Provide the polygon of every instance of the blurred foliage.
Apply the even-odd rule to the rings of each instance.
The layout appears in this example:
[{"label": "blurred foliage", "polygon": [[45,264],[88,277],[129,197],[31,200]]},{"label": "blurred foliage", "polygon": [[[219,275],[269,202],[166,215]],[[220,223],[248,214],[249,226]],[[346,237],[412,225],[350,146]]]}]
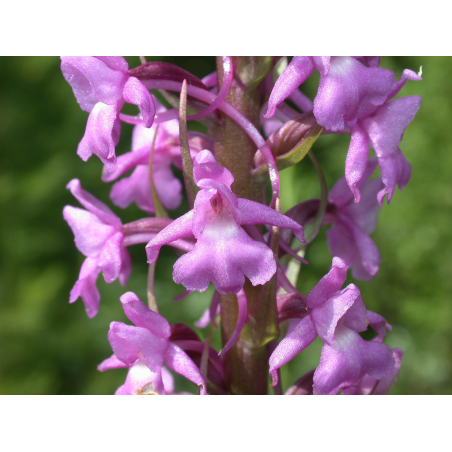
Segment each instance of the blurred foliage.
[{"label": "blurred foliage", "polygon": [[[91,320],[86,317],[82,301],[69,305],[68,298],[84,258],[75,248],[72,232],[61,216],[64,205],[79,206],[64,186],[73,178],[79,178],[84,188],[108,204],[110,186],[100,181],[102,165],[95,156],[85,164],[76,154],[76,147],[84,132],[87,116],[79,107],[59,68],[59,59],[54,57],[3,57],[0,66],[0,209],[0,394],[111,394],[125,379],[125,369],[99,373],[95,367],[112,353],[106,335],[111,320],[128,322],[117,298],[127,290],[133,290],[145,301],[147,268],[143,246],[130,247],[135,269],[125,289],[116,282],[107,286],[101,276],[98,281],[102,297],[99,315]],[[390,205],[385,204],[380,215],[379,226],[373,236],[382,257],[381,270],[372,282],[349,281],[358,284],[368,309],[381,313],[394,326],[385,343],[405,351],[398,384],[391,392],[395,394],[452,394],[452,337],[451,276],[452,247],[450,220],[452,197],[450,172],[452,167],[452,134],[449,122],[452,115],[452,87],[448,82],[452,67],[452,57],[384,57],[381,65],[396,72],[398,78],[406,67],[417,71],[423,65],[423,81],[407,83],[399,96],[419,94],[423,97],[421,109],[412,124],[408,126],[401,148],[412,165],[412,179],[402,193],[397,190]],[[172,266],[177,256],[165,246],[157,265],[156,293],[162,313],[171,323],[183,321],[191,326],[208,305],[213,290],[202,294],[194,293],[176,304],[171,300],[184,289],[171,281]],[[282,196],[283,212],[294,204],[318,195],[318,182],[309,161],[303,162],[282,172]],[[319,139],[313,148],[331,187],[342,174],[350,137],[329,135]],[[306,294],[328,270],[331,260],[323,231],[306,253],[310,264],[302,268],[299,289]],[[317,342],[282,370],[282,376],[285,387],[318,364],[321,344]],[[185,57],[181,58],[153,57],[179,65],[201,77],[215,70],[215,58]],[[126,222],[145,216],[135,206],[123,211],[113,206],[113,210]],[[131,127],[124,126],[117,154],[129,151]],[[316,77],[306,83],[305,91],[313,97],[316,92]],[[183,389],[193,390],[194,386],[177,378]],[[139,64],[139,58],[127,58],[132,67]],[[183,212],[182,206],[172,217]]]}]

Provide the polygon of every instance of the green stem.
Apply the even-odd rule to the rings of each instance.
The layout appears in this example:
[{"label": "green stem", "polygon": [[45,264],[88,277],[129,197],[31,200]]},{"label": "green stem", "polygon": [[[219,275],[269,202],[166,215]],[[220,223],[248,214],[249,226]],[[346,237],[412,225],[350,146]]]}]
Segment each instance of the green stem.
[{"label": "green stem", "polygon": [[[228,392],[232,394],[268,394],[268,353],[266,344],[278,336],[275,296],[275,278],[263,287],[253,287],[247,279],[244,287],[247,299],[249,318],[238,341],[224,357],[225,378]],[[256,152],[256,146],[243,129],[226,115],[221,114],[222,123],[214,129],[215,153],[218,162],[229,169],[234,176],[233,192],[240,197],[262,202],[264,185],[260,182],[250,179],[253,168],[253,159]],[[261,101],[258,90],[253,89],[258,85],[242,76],[239,64],[226,100],[244,115],[258,128]],[[226,294],[220,296],[221,314],[221,327],[223,346],[225,345],[233,332],[237,321],[237,300],[235,294]],[[218,80],[222,81],[222,57],[217,57]]]}]

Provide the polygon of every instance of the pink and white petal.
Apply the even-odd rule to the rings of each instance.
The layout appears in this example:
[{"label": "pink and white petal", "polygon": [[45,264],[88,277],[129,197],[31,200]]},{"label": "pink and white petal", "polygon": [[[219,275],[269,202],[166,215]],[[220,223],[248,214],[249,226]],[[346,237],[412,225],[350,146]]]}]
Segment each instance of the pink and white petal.
[{"label": "pink and white petal", "polygon": [[278,382],[278,377],[277,370],[292,359],[315,340],[317,336],[317,332],[310,316],[307,316],[297,323],[296,327],[280,342],[271,355],[269,361],[269,373],[272,378],[272,386],[275,386]]},{"label": "pink and white petal", "polygon": [[152,126],[156,112],[156,108],[153,97],[141,81],[134,77],[130,77],[124,85],[123,96],[126,102],[139,106],[142,115],[144,127],[149,128]]},{"label": "pink and white petal", "polygon": [[245,274],[253,285],[264,284],[269,281],[276,271],[276,264],[272,251],[264,244],[253,240],[238,226],[233,230],[229,224],[229,235],[222,234],[206,226],[203,235],[194,246],[193,250],[178,259],[174,266],[173,278],[176,283],[180,283],[190,290],[206,291],[210,280],[220,293],[236,293],[243,288],[245,281]]},{"label": "pink and white petal", "polygon": [[[160,338],[155,336],[146,328],[132,326],[117,322],[110,323],[110,330],[108,336],[111,345],[115,355],[126,364],[133,365],[138,358],[143,360],[146,365],[154,375],[160,375],[164,360],[164,356],[168,347],[169,342],[168,339]],[[161,377],[157,377],[157,384],[161,384]],[[156,386],[156,390],[160,393],[163,392]]]},{"label": "pink and white petal", "polygon": [[117,227],[121,227],[121,220],[113,213],[109,207],[89,193],[82,189],[79,179],[73,179],[67,184],[66,188],[70,190],[72,194],[87,210],[91,212],[104,222],[105,224],[110,225]]},{"label": "pink and white petal", "polygon": [[347,274],[348,266],[344,260],[338,257],[333,257],[332,266],[328,273],[324,276],[321,279],[308,295],[307,299],[307,303],[312,310],[322,305],[336,292],[340,289],[345,282]]},{"label": "pink and white petal", "polygon": [[117,129],[117,122],[116,120],[119,109],[117,105],[108,105],[98,102],[94,107],[89,115],[84,136],[78,145],[77,154],[86,162],[93,154],[97,155],[109,170],[113,170],[116,163],[115,147],[118,136]]},{"label": "pink and white petal", "polygon": [[201,391],[201,395],[206,395],[207,393],[205,380],[199,369],[187,354],[179,347],[171,343],[170,343],[165,355],[165,365],[171,370],[183,376],[198,386]]},{"label": "pink and white petal", "polygon": [[314,374],[314,378],[313,391],[314,395],[331,394],[335,394],[341,389],[353,386],[358,386],[366,373],[374,378],[379,379],[390,374],[394,368],[395,361],[391,351],[386,345],[379,342],[369,341],[365,341],[355,332],[343,326],[338,326],[335,336],[335,340],[332,345],[324,344],[322,351],[320,363]]},{"label": "pink and white petal", "polygon": [[126,316],[137,326],[148,329],[155,336],[160,338],[169,339],[171,332],[169,323],[164,317],[148,308],[138,297],[134,292],[128,292],[123,295],[120,298]]},{"label": "pink and white petal", "polygon": [[279,77],[276,82],[269,97],[267,113],[265,115],[266,118],[270,118],[275,114],[277,106],[287,98],[313,73],[315,67],[312,57],[306,56],[294,56],[291,62]]},{"label": "pink and white petal", "polygon": [[168,244],[177,240],[188,236],[192,234],[192,228],[194,212],[192,210],[178,218],[156,235],[146,246],[147,259],[148,263],[152,263],[157,260],[160,249],[164,244]]},{"label": "pink and white petal", "polygon": [[63,216],[73,231],[75,238],[75,243],[78,250],[88,257],[89,256],[95,257],[100,253],[105,243],[111,236],[115,234],[116,230],[113,226],[108,225],[100,221],[98,217],[92,213],[85,210],[66,205],[63,211]]},{"label": "pink and white petal", "polygon": [[[163,383],[161,373],[157,374],[151,371],[143,362],[139,360],[129,369],[124,385],[118,388],[114,395],[166,395],[166,391]],[[156,387],[158,387],[161,392],[157,391]]]}]

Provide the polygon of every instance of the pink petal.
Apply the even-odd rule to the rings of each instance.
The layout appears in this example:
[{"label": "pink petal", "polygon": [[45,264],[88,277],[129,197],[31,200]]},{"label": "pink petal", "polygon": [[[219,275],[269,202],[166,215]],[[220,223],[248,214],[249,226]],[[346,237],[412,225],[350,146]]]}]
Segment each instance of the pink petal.
[{"label": "pink petal", "polygon": [[84,207],[95,215],[105,223],[105,224],[110,225],[117,227],[121,227],[121,221],[107,206],[92,195],[81,188],[80,180],[74,179],[67,184],[66,188],[69,189],[74,196]]},{"label": "pink petal", "polygon": [[275,386],[278,382],[277,370],[292,359],[315,340],[317,336],[317,332],[310,316],[307,316],[297,323],[296,327],[281,341],[270,356],[269,363],[270,368],[269,373],[272,378],[272,386]]},{"label": "pink petal", "polygon": [[152,239],[146,246],[147,259],[148,263],[152,263],[157,260],[160,249],[162,245],[170,243],[177,240],[188,236],[192,234],[193,211],[189,211],[189,212],[175,220]]},{"label": "pink petal", "polygon": [[238,198],[238,207],[240,214],[240,224],[244,225],[257,224],[263,224],[277,226],[283,228],[291,229],[299,240],[304,243],[305,242],[303,228],[299,223],[267,206],[254,201],[242,198]]},{"label": "pink petal", "polygon": [[90,112],[98,101],[110,105],[114,105],[122,99],[122,89],[128,77],[127,73],[128,67],[127,63],[123,57],[90,57],[92,56],[72,57],[62,57],[61,69],[64,76],[73,89],[75,97],[83,110]]},{"label": "pink petal", "polygon": [[[326,344],[331,345],[334,341],[336,328],[338,323],[345,315],[355,302],[360,299],[360,293],[358,288],[351,283],[346,289],[336,292],[329,297],[323,305],[312,310],[311,314],[311,318],[314,323],[317,333]],[[364,313],[367,321],[367,315],[364,307]],[[366,322],[365,329],[368,327]]]},{"label": "pink petal", "polygon": [[118,137],[117,128],[121,125],[117,121],[117,116],[119,109],[117,105],[107,105],[99,102],[95,105],[90,114],[87,123],[85,134],[78,147],[77,154],[86,162],[92,154],[97,155],[101,160],[105,164],[110,168],[113,169],[116,163],[115,147]]},{"label": "pink petal", "polygon": [[346,279],[348,267],[347,263],[342,259],[338,257],[333,257],[332,266],[328,274],[321,278],[319,282],[311,291],[308,296],[307,301],[310,308],[313,309],[323,304],[336,292],[342,287]]},{"label": "pink petal", "polygon": [[181,348],[171,343],[170,343],[167,351],[165,355],[165,363],[169,369],[180,374],[197,385],[200,389],[202,395],[206,395],[207,393],[205,380],[199,369],[195,364]]},{"label": "pink petal", "polygon": [[314,71],[314,63],[311,56],[294,56],[291,62],[279,77],[276,82],[272,90],[268,103],[268,110],[264,117],[268,118],[272,117],[276,111],[276,107],[294,92]]},{"label": "pink petal", "polygon": [[89,318],[94,317],[98,312],[100,301],[100,295],[96,285],[96,281],[100,271],[97,265],[97,259],[87,257],[82,265],[78,279],[70,293],[69,303],[75,302],[80,296],[84,303],[86,312]]},{"label": "pink petal", "polygon": [[143,123],[144,127],[149,128],[152,126],[156,110],[153,97],[145,86],[136,77],[130,77],[124,85],[123,96],[126,102],[139,106],[143,119]]},{"label": "pink petal", "polygon": [[132,292],[128,292],[123,295],[120,298],[126,316],[137,326],[148,329],[154,336],[161,338],[169,339],[171,332],[169,323],[163,316],[151,310],[139,299],[137,295]]},{"label": "pink petal", "polygon": [[395,361],[392,353],[387,346],[379,342],[370,341],[365,341],[355,332],[343,326],[339,326],[336,331],[334,343],[332,345],[324,344],[321,357],[320,364],[316,370],[313,379],[314,383],[313,388],[314,395],[327,394],[335,394],[341,389],[346,387],[359,385],[366,373],[374,378],[379,379],[389,375],[394,369]]}]

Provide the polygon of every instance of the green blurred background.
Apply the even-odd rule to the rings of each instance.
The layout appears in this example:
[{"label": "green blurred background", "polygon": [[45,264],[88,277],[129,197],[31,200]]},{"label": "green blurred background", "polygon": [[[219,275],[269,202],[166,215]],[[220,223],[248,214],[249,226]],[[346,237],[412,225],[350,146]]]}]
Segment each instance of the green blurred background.
[{"label": "green blurred background", "polygon": [[[112,394],[125,378],[125,369],[99,373],[95,366],[112,353],[106,336],[112,320],[127,322],[118,299],[126,290],[133,290],[145,301],[147,268],[143,246],[130,247],[134,268],[128,287],[122,288],[118,282],[107,285],[101,276],[98,281],[102,299],[99,314],[93,319],[87,319],[81,299],[69,306],[68,297],[84,258],[75,247],[72,232],[61,216],[66,204],[80,206],[64,187],[71,178],[79,178],[84,188],[109,205],[110,184],[100,182],[102,165],[95,156],[85,164],[75,153],[84,132],[87,116],[79,107],[59,68],[60,60],[54,57],[2,57],[0,61],[0,257],[0,394]],[[399,96],[419,94],[423,97],[421,108],[413,123],[407,128],[401,148],[412,165],[412,178],[403,192],[397,190],[390,205],[385,204],[380,214],[379,225],[373,236],[382,257],[380,271],[373,281],[365,283],[348,279],[358,285],[368,308],[382,314],[394,326],[385,343],[405,351],[398,384],[391,390],[393,394],[452,394],[452,303],[452,243],[450,229],[452,198],[450,171],[452,167],[452,87],[449,80],[452,72],[452,57],[383,57],[380,66],[392,69],[399,78],[404,68],[423,69],[423,82],[407,82]],[[172,281],[171,274],[176,255],[164,247],[157,269],[156,291],[161,312],[172,323],[182,320],[191,326],[208,305],[212,289],[203,294],[196,293],[175,304],[172,299],[184,289]],[[318,183],[309,162],[304,162],[281,173],[283,210],[318,194]],[[324,136],[316,144],[314,150],[323,168],[330,188],[343,174],[349,136]],[[328,270],[331,260],[323,232],[306,253],[311,265],[302,268],[299,289],[306,294]],[[284,387],[318,364],[321,344],[317,342],[282,370]],[[177,58],[153,57],[153,59],[175,63],[201,77],[215,70],[214,58],[187,57]],[[113,206],[113,210],[126,222],[145,216],[135,206],[124,211]],[[124,126],[117,154],[129,151],[131,127]],[[312,97],[317,90],[314,77],[305,88]],[[193,385],[176,378],[180,389],[193,390]],[[131,67],[141,64],[136,56],[128,59]],[[172,217],[184,211],[182,206]]]}]

